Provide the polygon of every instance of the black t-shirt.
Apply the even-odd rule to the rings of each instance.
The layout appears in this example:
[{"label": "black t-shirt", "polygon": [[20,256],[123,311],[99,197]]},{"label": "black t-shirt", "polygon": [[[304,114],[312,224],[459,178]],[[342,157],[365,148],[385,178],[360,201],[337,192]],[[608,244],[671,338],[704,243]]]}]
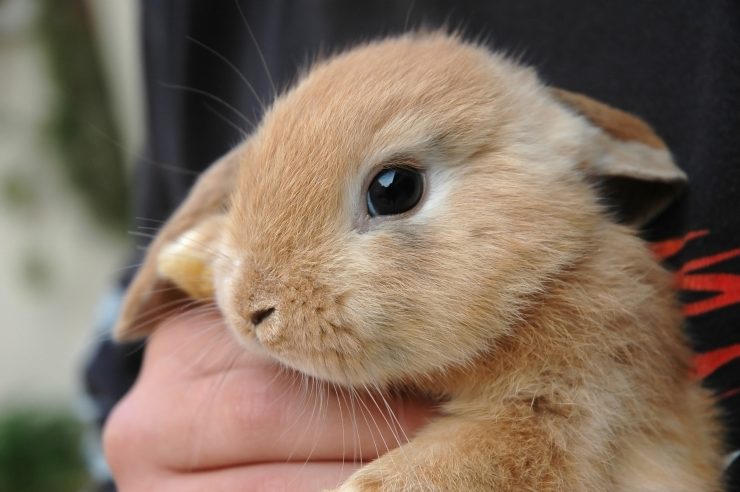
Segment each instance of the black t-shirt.
[{"label": "black t-shirt", "polygon": [[[717,392],[727,416],[729,449],[740,449],[740,444],[740,361],[740,91],[740,4],[734,0],[623,2],[560,0],[433,0],[391,0],[352,3],[343,0],[267,1],[249,0],[236,1],[147,0],[142,2],[145,75],[148,110],[146,147],[136,175],[135,217],[144,217],[135,224],[148,227],[166,218],[188,191],[196,174],[237,143],[261,114],[261,104],[243,81],[247,79],[261,100],[273,98],[272,79],[279,89],[288,86],[313,56],[381,36],[421,26],[450,26],[533,65],[548,84],[583,93],[648,120],[669,146],[678,164],[690,177],[689,191],[644,230],[645,238],[655,242],[655,249],[678,274],[687,316],[687,329],[697,352],[695,373]],[[101,404],[101,420],[131,384],[138,369],[141,353],[103,342],[86,372],[89,392]],[[729,476],[740,478],[740,466],[731,466]]]}]

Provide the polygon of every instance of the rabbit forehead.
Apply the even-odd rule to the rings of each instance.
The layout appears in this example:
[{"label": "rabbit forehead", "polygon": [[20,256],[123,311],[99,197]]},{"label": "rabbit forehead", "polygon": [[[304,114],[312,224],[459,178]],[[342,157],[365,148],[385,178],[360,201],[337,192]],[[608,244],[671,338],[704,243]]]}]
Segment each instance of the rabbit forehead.
[{"label": "rabbit forehead", "polygon": [[440,34],[407,36],[360,47],[318,65],[292,90],[277,100],[253,139],[252,153],[242,173],[238,203],[247,218],[285,230],[290,222],[306,233],[317,232],[351,219],[352,210],[347,210],[347,193],[356,193],[368,173],[393,154],[442,152],[450,163],[502,140],[502,126],[510,117],[511,101],[517,99],[513,87],[538,86],[532,73],[510,63],[483,49]]},{"label": "rabbit forehead", "polygon": [[537,86],[536,77],[528,70],[514,65],[487,50],[441,34],[407,36],[370,44],[353,50],[316,66],[295,89],[279,99],[264,122],[265,136],[282,134],[290,139],[280,143],[300,147],[294,152],[305,155],[307,146],[312,150],[346,156],[345,164],[351,166],[379,147],[395,140],[419,137],[442,139],[453,135],[456,140],[476,137],[487,138],[495,134],[496,125],[506,119],[508,106],[516,97],[512,88],[524,85]]}]

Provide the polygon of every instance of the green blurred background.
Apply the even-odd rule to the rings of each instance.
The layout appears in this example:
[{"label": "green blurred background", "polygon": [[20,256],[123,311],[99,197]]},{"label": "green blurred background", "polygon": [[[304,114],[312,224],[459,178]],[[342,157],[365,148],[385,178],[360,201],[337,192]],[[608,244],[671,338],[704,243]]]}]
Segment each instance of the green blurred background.
[{"label": "green blurred background", "polygon": [[138,2],[131,0],[0,0],[0,239],[0,444],[0,492],[60,492],[86,490],[91,480],[83,464],[83,422],[86,416],[79,375],[85,352],[97,335],[93,332],[98,304],[123,267],[130,240],[126,231],[128,194],[131,171],[143,132],[139,53],[137,43]]}]

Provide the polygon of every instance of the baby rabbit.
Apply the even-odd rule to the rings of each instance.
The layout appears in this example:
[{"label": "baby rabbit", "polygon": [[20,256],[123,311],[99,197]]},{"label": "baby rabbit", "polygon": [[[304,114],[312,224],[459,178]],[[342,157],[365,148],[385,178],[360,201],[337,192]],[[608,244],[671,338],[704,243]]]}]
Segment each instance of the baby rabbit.
[{"label": "baby rabbit", "polygon": [[320,379],[352,387],[404,388],[439,398],[440,413],[410,442],[359,469],[339,490],[699,492],[720,490],[721,438],[710,396],[690,377],[689,352],[681,332],[682,321],[669,274],[660,267],[634,230],[662,209],[686,182],[662,141],[639,119],[586,97],[545,86],[532,71],[481,47],[438,32],[412,34],[370,43],[318,64],[274,103],[253,135],[204,173],[189,196],[156,238],[127,295],[116,333],[119,340],[146,336],[166,309],[184,298],[215,299],[234,335],[245,344],[255,344],[284,365]]}]

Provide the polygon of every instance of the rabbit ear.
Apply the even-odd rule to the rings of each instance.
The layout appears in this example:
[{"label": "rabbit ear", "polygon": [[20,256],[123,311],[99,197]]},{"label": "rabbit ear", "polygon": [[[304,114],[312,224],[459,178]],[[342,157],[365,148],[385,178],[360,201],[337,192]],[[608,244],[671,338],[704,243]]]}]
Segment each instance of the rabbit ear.
[{"label": "rabbit ear", "polygon": [[570,110],[582,116],[596,129],[586,141],[586,156],[581,164],[586,175],[599,186],[603,197],[614,210],[618,219],[622,222],[639,227],[645,224],[657,215],[677,197],[687,183],[687,176],[675,163],[665,144],[648,124],[635,116],[601,103],[583,95],[552,88],[552,92],[558,100]]},{"label": "rabbit ear", "polygon": [[211,244],[221,228],[227,203],[237,172],[242,151],[240,145],[214,164],[199,177],[186,199],[174,213],[148,248],[144,261],[127,291],[113,336],[122,342],[147,336],[167,314],[185,304],[189,298],[198,300],[211,297],[213,289],[210,272],[210,263],[214,254]]}]

